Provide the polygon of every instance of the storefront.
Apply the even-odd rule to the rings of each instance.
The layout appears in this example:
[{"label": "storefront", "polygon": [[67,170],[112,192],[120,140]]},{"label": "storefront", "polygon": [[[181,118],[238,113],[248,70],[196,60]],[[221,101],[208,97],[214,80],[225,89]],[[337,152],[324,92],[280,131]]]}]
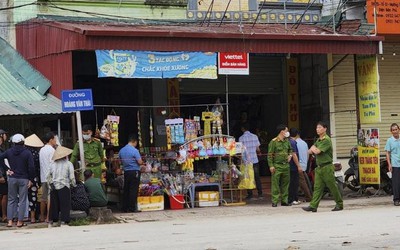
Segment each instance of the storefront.
[{"label": "storefront", "polygon": [[[315,133],[315,123],[319,120],[330,120],[330,112],[327,55],[344,53],[353,54],[377,54],[380,37],[372,37],[332,34],[314,25],[300,25],[288,33],[283,24],[243,25],[239,27],[235,24],[211,25],[204,27],[193,24],[179,26],[118,24],[114,23],[84,23],[35,19],[17,26],[17,48],[25,58],[54,83],[50,92],[59,97],[62,89],[82,89],[91,88],[93,92],[95,111],[82,113],[83,123],[91,123],[100,129],[108,115],[115,115],[120,117],[118,126],[119,146],[125,145],[129,132],[139,134],[142,143],[141,148],[144,153],[156,155],[167,151],[169,130],[165,123],[166,119],[178,117],[189,119],[195,116],[202,117],[203,112],[212,109],[218,98],[225,112],[229,109],[229,113],[225,115],[221,128],[218,139],[211,139],[210,143],[224,144],[225,152],[220,156],[225,158],[231,147],[228,143],[229,135],[221,142],[220,135],[229,132],[233,136],[243,112],[254,128],[265,129],[270,140],[276,134],[275,127],[282,123],[290,123],[289,112],[297,112],[294,126],[298,126],[303,132],[303,137],[312,140]],[[177,51],[192,52],[240,52],[249,53],[250,63],[249,75],[239,76],[218,75],[217,79],[189,79],[185,78],[161,79],[116,78],[112,77],[98,78],[95,50],[117,50],[173,52]],[[295,61],[296,75],[289,78],[288,61]],[[289,95],[288,87],[295,82],[299,88]],[[210,172],[214,172],[218,163],[214,161]],[[66,126],[66,130],[75,128]],[[174,92],[170,94],[172,85]],[[219,190],[220,196],[225,194]],[[208,169],[198,164],[200,168]],[[201,126],[204,131],[203,120]],[[171,170],[170,163],[167,170]],[[220,184],[217,189],[223,188]]]}]

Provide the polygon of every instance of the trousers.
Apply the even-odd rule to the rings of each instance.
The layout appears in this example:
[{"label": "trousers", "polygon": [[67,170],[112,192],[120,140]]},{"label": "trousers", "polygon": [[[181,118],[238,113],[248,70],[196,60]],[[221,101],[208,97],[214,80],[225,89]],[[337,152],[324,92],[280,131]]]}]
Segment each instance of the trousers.
[{"label": "trousers", "polygon": [[310,207],[314,208],[318,208],[319,203],[322,198],[322,197],[325,187],[329,187],[328,188],[330,192],[333,196],[336,203],[336,207],[343,208],[343,200],[336,183],[334,173],[334,168],[332,164],[327,166],[321,167],[317,167],[315,170],[315,174],[314,191],[312,199],[310,203]]},{"label": "trousers", "polygon": [[280,199],[282,203],[288,203],[288,193],[290,178],[290,171],[289,166],[288,164],[284,164],[280,165],[277,164],[273,167],[275,167],[275,173],[271,175],[271,185],[272,203],[277,204]]}]

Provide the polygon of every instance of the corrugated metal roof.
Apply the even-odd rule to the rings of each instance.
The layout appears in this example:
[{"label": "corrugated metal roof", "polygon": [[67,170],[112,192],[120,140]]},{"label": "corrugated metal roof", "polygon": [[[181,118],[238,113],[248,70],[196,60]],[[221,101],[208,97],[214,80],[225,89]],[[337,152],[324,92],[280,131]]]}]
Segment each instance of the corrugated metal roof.
[{"label": "corrugated metal roof", "polygon": [[51,85],[49,81],[46,79],[27,62],[9,45],[4,40],[0,38],[0,116],[23,115],[48,114],[57,114],[62,113],[61,101],[50,94],[44,95]]},{"label": "corrugated metal roof", "polygon": [[83,22],[54,20],[50,18],[36,18],[17,25],[17,48],[28,60],[44,57],[48,55],[78,50],[115,49],[125,50],[186,51],[240,52],[259,53],[309,53],[314,54],[318,53],[347,54],[378,54],[378,43],[385,38],[379,36],[361,35],[334,33],[329,29],[313,24],[286,25],[280,24],[252,24],[222,23],[221,25],[214,23],[200,25],[199,23],[150,24],[125,23],[117,22]]},{"label": "corrugated metal roof", "polygon": [[41,95],[45,94],[52,84],[30,65],[17,51],[4,40],[0,36],[0,62],[9,73],[19,82],[24,85],[28,88],[33,88],[37,90]]},{"label": "corrugated metal roof", "polygon": [[62,113],[61,100],[57,98],[50,94],[43,97],[45,99],[35,100],[16,101],[4,102],[0,102],[0,116],[24,115],[29,115],[52,114],[58,114]]}]

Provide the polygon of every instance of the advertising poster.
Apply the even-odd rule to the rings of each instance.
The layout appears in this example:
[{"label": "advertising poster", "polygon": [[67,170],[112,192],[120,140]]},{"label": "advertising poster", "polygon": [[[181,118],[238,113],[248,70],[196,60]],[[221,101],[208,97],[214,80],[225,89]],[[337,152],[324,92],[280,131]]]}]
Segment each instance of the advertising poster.
[{"label": "advertising poster", "polygon": [[361,124],[373,123],[377,123],[381,121],[380,102],[379,84],[378,69],[376,55],[357,55],[356,60],[358,96],[359,104],[359,110],[360,120]]},{"label": "advertising poster", "polygon": [[376,128],[365,128],[358,131],[358,158],[359,168],[360,184],[380,184],[380,178],[379,141],[379,130]]},{"label": "advertising poster", "polygon": [[187,78],[210,79],[217,79],[217,57],[216,53],[192,52],[162,52],[140,51],[114,50],[96,50],[96,54],[98,73],[98,77],[133,78]]}]

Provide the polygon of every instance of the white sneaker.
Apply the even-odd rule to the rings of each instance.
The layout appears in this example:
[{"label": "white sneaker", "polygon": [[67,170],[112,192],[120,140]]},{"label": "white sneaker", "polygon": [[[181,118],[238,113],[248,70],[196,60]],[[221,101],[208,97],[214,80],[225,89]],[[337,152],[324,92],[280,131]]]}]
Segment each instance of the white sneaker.
[{"label": "white sneaker", "polygon": [[297,205],[301,204],[301,201],[294,201],[293,200],[292,205]]}]

